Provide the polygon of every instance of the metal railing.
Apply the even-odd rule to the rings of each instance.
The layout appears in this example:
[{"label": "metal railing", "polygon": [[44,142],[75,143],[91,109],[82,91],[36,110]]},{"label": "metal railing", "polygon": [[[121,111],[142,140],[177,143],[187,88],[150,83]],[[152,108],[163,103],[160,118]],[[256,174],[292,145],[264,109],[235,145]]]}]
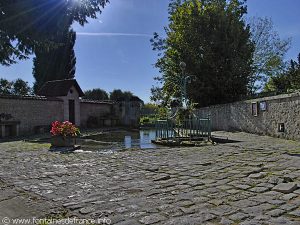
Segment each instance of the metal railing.
[{"label": "metal railing", "polygon": [[174,121],[170,120],[157,120],[155,124],[156,135],[156,139],[162,139],[166,140],[177,139],[181,139],[196,140],[200,138],[210,140],[211,136],[211,122],[210,118],[193,118],[191,119],[185,119],[176,123]]}]

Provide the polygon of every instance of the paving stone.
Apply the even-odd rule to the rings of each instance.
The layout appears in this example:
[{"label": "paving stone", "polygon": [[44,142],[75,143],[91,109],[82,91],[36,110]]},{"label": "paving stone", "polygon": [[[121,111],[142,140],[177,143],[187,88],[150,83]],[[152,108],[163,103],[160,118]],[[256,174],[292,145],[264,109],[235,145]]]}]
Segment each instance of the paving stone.
[{"label": "paving stone", "polygon": [[222,216],[232,214],[238,211],[238,209],[228,205],[222,205],[215,207],[212,209],[211,208],[211,213],[216,214],[214,215]]},{"label": "paving stone", "polygon": [[287,194],[291,193],[297,189],[297,184],[295,183],[282,183],[277,185],[271,190]]},{"label": "paving stone", "polygon": [[300,209],[294,211],[287,213],[290,215],[295,216],[299,218],[300,218]]},{"label": "paving stone", "polygon": [[281,209],[286,211],[290,211],[295,209],[299,206],[290,203],[286,203],[288,204],[285,204],[279,207]]},{"label": "paving stone", "polygon": [[222,217],[220,223],[222,225],[231,225],[235,223],[235,222],[224,217]]},{"label": "paving stone", "polygon": [[285,204],[285,201],[276,199],[271,199],[269,200],[270,199],[266,200],[267,203],[278,206],[281,205]]},{"label": "paving stone", "polygon": [[271,178],[267,181],[270,183],[275,185],[279,184],[283,182],[283,179],[278,177],[269,177]]},{"label": "paving stone", "polygon": [[222,204],[223,204],[224,201],[222,200],[216,199],[214,199],[207,202],[210,203],[214,205],[218,206]]},{"label": "paving stone", "polygon": [[156,223],[166,220],[166,217],[163,216],[159,214],[151,214],[153,215],[146,216],[139,220],[142,223],[147,225]]},{"label": "paving stone", "polygon": [[259,167],[255,167],[253,168],[252,168],[248,171],[244,172],[245,174],[249,176],[251,174],[259,173],[263,171],[263,168]]},{"label": "paving stone", "polygon": [[257,179],[260,179],[266,176],[266,173],[265,172],[262,172],[258,173],[251,174],[250,173],[249,178]]},{"label": "paving stone", "polygon": [[260,183],[256,185],[260,187],[265,187],[270,189],[274,187],[274,185],[269,183]]},{"label": "paving stone", "polygon": [[156,177],[155,176],[154,181],[162,181],[166,180],[171,179],[170,175],[160,175]]},{"label": "paving stone", "polygon": [[235,187],[243,190],[247,190],[248,189],[252,187],[248,185],[236,185]]},{"label": "paving stone", "polygon": [[179,201],[175,203],[177,205],[182,207],[186,207],[196,204],[192,201],[187,200],[183,201]]},{"label": "paving stone", "polygon": [[140,224],[137,220],[131,219],[130,220],[122,221],[115,224],[116,225],[140,225]]},{"label": "paving stone", "polygon": [[80,209],[80,211],[79,212],[84,215],[87,214],[88,214],[95,211],[96,210],[92,207],[88,207]]},{"label": "paving stone", "polygon": [[269,215],[273,217],[278,217],[284,214],[285,212],[285,210],[279,209],[275,209],[273,210],[272,210],[266,213],[266,215]]},{"label": "paving stone", "polygon": [[257,193],[262,193],[267,191],[271,189],[267,187],[255,187],[250,189],[249,190],[249,191]]},{"label": "paving stone", "polygon": [[236,220],[241,221],[249,217],[249,215],[244,213],[239,213],[241,212],[237,213],[236,213],[230,216],[229,215],[229,219],[233,220],[234,222]]},{"label": "paving stone", "polygon": [[255,216],[261,215],[262,214],[266,211],[271,209],[275,206],[267,203],[263,203],[265,204],[262,204],[255,206],[244,208],[240,209],[245,213],[248,214]]}]

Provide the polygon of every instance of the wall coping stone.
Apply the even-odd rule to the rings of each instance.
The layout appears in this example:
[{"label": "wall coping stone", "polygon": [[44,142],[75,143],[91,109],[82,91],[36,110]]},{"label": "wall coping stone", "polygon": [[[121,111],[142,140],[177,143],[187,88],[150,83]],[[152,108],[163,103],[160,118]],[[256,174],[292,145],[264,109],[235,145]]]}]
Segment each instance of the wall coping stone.
[{"label": "wall coping stone", "polygon": [[103,104],[112,105],[116,103],[112,101],[107,100],[109,101],[100,101],[94,100],[84,99],[80,99],[80,103],[91,104]]},{"label": "wall coping stone", "polygon": [[7,99],[24,100],[32,100],[49,101],[56,101],[63,102],[63,100],[58,98],[52,97],[37,96],[31,95],[20,96],[14,95],[0,95],[0,99]]},{"label": "wall coping stone", "polygon": [[204,107],[199,108],[199,109],[203,109],[214,108],[223,107],[227,105],[228,106],[235,104],[246,103],[258,102],[265,101],[278,100],[287,99],[295,97],[300,97],[300,91],[299,91],[297,92],[296,92],[285,94],[278,95],[266,97],[250,99],[246,100],[239,101],[228,103],[212,105]]}]

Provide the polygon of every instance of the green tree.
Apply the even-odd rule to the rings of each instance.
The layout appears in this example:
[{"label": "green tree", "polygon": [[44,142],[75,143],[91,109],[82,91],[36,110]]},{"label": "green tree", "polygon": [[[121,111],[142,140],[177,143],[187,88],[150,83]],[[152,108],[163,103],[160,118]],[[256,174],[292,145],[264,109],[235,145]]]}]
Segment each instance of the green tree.
[{"label": "green tree", "polygon": [[98,88],[96,89],[88,90],[84,92],[85,96],[83,97],[84,99],[97,100],[101,101],[102,100],[109,100],[109,98],[108,94],[105,90]]},{"label": "green tree", "polygon": [[158,51],[159,57],[155,65],[162,74],[162,95],[165,101],[180,97],[180,87],[179,82],[182,75],[179,65],[182,60],[186,63],[186,74],[195,75],[197,79],[188,86],[188,97],[194,102],[200,103],[197,106],[204,106],[235,101],[248,94],[248,87],[252,73],[252,59],[254,46],[250,39],[250,28],[245,23],[243,17],[247,11],[244,1],[233,0],[229,1],[223,0],[187,0],[182,3],[179,1],[172,1],[169,19],[169,25],[165,28],[167,37],[164,40],[155,33],[152,42],[153,49]]},{"label": "green tree", "polygon": [[57,46],[56,39],[59,34],[64,33],[66,27],[69,29],[73,22],[77,22],[83,26],[87,21],[88,18],[97,18],[97,13],[101,13],[102,10],[109,1],[107,0],[82,0],[78,1],[74,0],[14,0],[0,0],[0,63],[4,65],[9,65],[17,62],[17,60],[24,59],[30,54],[34,53],[38,49],[42,48],[47,49]]},{"label": "green tree", "polygon": [[12,94],[17,95],[22,95],[20,96],[27,95],[28,95],[32,93],[32,89],[29,85],[28,82],[25,81],[19,78],[13,82],[12,89]]},{"label": "green tree", "polygon": [[130,98],[134,96],[132,92],[128,91],[124,91],[123,93],[123,91],[119,89],[116,89],[111,92],[110,93],[110,100],[116,101],[125,100],[127,101],[131,99]]},{"label": "green tree", "polygon": [[36,94],[45,82],[53,80],[57,80],[70,79],[75,77],[76,63],[76,59],[74,49],[76,38],[76,34],[73,30],[69,30],[67,27],[65,32],[62,36],[58,36],[57,44],[58,42],[60,46],[46,50],[42,48],[35,51],[35,58],[33,59],[34,65],[33,69],[33,73],[35,80],[34,87],[34,91]]},{"label": "green tree", "polygon": [[285,69],[286,65],[284,61],[284,57],[286,53],[289,49],[291,44],[291,39],[280,39],[279,34],[274,30],[273,21],[269,18],[250,18],[251,35],[251,39],[255,45],[255,49],[253,57],[254,72],[252,77],[250,81],[250,89],[251,93],[254,93],[261,89],[270,78],[270,77],[275,76],[282,74]]},{"label": "green tree", "polygon": [[7,80],[8,79],[1,78],[0,81],[0,94],[3,95],[10,95],[11,93],[13,83]]},{"label": "green tree", "polygon": [[143,114],[149,115],[158,113],[159,109],[159,106],[157,104],[151,103],[146,103],[145,105],[144,103],[142,110]]},{"label": "green tree", "polygon": [[28,83],[19,78],[14,81],[9,81],[6,79],[1,78],[0,81],[0,94],[3,95],[21,95],[19,96],[27,95],[31,94],[31,88]]},{"label": "green tree", "polygon": [[266,85],[264,89],[266,91],[272,91],[280,93],[292,92],[293,91],[300,90],[300,53],[298,56],[298,62],[293,60],[291,60],[288,69],[284,72],[275,76],[272,76]]}]

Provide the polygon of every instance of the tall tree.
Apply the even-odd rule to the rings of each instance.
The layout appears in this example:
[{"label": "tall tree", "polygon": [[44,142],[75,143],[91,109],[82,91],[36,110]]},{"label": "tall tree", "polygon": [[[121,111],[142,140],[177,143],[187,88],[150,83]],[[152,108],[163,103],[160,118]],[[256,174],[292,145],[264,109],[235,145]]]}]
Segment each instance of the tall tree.
[{"label": "tall tree", "polygon": [[108,0],[35,0],[0,0],[0,64],[9,65],[17,62],[18,59],[25,59],[30,54],[34,53],[36,49],[40,49],[43,48],[48,49],[56,45],[55,41],[58,34],[64,32],[65,27],[70,27],[73,22],[77,22],[82,25],[86,24],[88,18],[97,18],[97,13],[101,13],[102,9],[110,1]]},{"label": "tall tree", "polygon": [[152,42],[153,49],[159,51],[159,58],[155,65],[162,74],[162,91],[166,102],[172,98],[180,96],[180,81],[182,74],[179,64],[182,60],[187,64],[185,74],[196,75],[196,80],[188,86],[188,96],[193,102],[197,102],[199,106],[205,106],[213,104],[224,103],[237,100],[248,93],[248,86],[252,72],[252,59],[254,46],[250,39],[250,28],[245,23],[243,17],[247,11],[244,1],[234,0],[229,1],[223,0],[186,0],[182,2],[173,0],[171,6],[169,20],[169,25],[165,28],[167,37],[164,40],[155,33]]},{"label": "tall tree", "polygon": [[57,43],[59,43],[59,46],[52,48],[48,50],[42,49],[35,51],[34,65],[33,70],[33,74],[35,79],[34,88],[35,94],[39,90],[44,83],[48,81],[55,80],[70,79],[75,77],[76,63],[76,59],[74,49],[76,38],[76,34],[73,30],[69,30],[67,27],[65,33],[61,37],[57,37]]},{"label": "tall tree", "polygon": [[281,39],[278,33],[274,30],[273,21],[269,18],[250,18],[251,35],[251,39],[255,45],[255,49],[253,57],[254,72],[252,77],[250,81],[250,92],[254,93],[262,88],[265,84],[272,76],[276,76],[283,73],[287,64],[284,61],[284,57],[286,53],[289,49],[291,44],[291,39]]},{"label": "tall tree", "polygon": [[293,91],[300,90],[300,53],[298,56],[298,62],[291,59],[288,69],[284,72],[275,76],[272,76],[268,82],[265,87],[265,91],[273,91],[281,93],[291,92]]},{"label": "tall tree", "polygon": [[85,94],[83,98],[85,99],[94,100],[100,100],[98,101],[105,100],[109,100],[109,98],[108,94],[105,90],[98,88],[96,89],[88,90],[83,93]]}]

